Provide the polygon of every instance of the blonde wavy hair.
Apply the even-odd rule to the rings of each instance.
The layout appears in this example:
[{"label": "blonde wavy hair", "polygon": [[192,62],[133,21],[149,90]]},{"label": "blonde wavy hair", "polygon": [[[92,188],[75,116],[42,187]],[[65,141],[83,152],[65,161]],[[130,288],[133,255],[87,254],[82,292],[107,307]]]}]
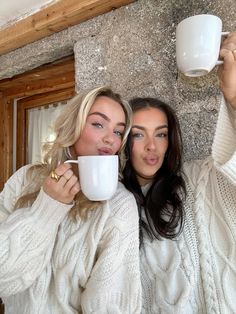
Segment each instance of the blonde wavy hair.
[{"label": "blonde wavy hair", "polygon": [[[101,96],[105,96],[112,99],[120,104],[124,111],[126,119],[126,125],[120,149],[118,152],[119,158],[119,163],[120,177],[126,161],[125,158],[124,147],[131,125],[131,118],[132,112],[129,104],[120,97],[120,95],[112,91],[109,87],[103,86],[87,91],[83,91],[79,93],[69,101],[56,120],[54,124],[54,130],[56,137],[53,143],[47,143],[45,148],[46,152],[42,163],[33,165],[27,170],[27,182],[29,182],[24,189],[22,194],[15,204],[15,209],[22,207],[31,205],[35,200],[46,177],[49,176],[51,171],[55,169],[58,165],[68,159],[71,159],[70,148],[73,146],[80,136],[84,128],[88,114],[97,97]],[[86,218],[88,210],[92,210],[102,203],[88,200],[81,191],[75,196],[74,205],[69,213],[74,219],[78,213],[81,218]]]}]

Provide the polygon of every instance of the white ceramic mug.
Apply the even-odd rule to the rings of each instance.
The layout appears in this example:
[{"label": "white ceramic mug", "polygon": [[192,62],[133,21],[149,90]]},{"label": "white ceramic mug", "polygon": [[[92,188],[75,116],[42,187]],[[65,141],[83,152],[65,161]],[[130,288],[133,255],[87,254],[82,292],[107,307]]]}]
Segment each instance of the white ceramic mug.
[{"label": "white ceramic mug", "polygon": [[216,16],[207,14],[202,14],[189,17],[179,23],[176,30],[176,56],[177,66],[180,71],[187,76],[195,77],[208,74],[215,66],[223,63],[224,61],[218,60],[222,35],[226,35],[230,32],[222,32],[222,22],[220,18]]},{"label": "white ceramic mug", "polygon": [[119,164],[117,155],[99,155],[95,156],[80,156],[75,160],[68,160],[64,163],[77,163],[79,172],[79,180],[82,191],[87,198],[93,201],[101,201],[110,199],[116,191],[118,182],[118,170]]}]

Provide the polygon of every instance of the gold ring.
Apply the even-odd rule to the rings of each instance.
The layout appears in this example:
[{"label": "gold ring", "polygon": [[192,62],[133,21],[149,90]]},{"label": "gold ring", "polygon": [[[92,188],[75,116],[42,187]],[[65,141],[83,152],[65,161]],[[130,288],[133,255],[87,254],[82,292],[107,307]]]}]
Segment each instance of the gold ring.
[{"label": "gold ring", "polygon": [[52,170],[50,174],[50,177],[56,181],[58,182],[61,176],[58,175],[55,171],[56,170]]}]

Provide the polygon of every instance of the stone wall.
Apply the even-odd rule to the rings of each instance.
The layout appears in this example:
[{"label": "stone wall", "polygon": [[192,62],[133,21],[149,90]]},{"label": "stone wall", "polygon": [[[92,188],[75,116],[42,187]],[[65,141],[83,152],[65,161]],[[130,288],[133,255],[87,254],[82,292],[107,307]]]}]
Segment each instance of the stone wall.
[{"label": "stone wall", "polygon": [[134,3],[88,21],[16,50],[0,57],[0,79],[13,76],[70,54],[74,51],[76,72],[76,90],[88,88],[102,84],[110,85],[127,98],[135,96],[156,96],[167,102],[177,111],[180,121],[183,134],[185,151],[185,159],[202,158],[209,155],[220,101],[220,93],[217,80],[216,69],[206,76],[199,78],[187,78],[177,72],[175,60],[175,33],[176,25],[183,19],[191,15],[205,13],[214,14],[222,18],[224,31],[231,31],[236,30],[236,0],[173,0],[169,1],[163,0],[139,0]]}]

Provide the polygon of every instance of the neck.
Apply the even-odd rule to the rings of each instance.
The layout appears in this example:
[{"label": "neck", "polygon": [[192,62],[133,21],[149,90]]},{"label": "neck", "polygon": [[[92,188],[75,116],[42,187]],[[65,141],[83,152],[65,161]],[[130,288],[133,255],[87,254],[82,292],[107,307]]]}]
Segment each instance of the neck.
[{"label": "neck", "polygon": [[150,183],[152,183],[153,179],[153,177],[149,178],[151,177],[146,177],[136,174],[137,179],[140,185],[140,186],[144,186]]}]

